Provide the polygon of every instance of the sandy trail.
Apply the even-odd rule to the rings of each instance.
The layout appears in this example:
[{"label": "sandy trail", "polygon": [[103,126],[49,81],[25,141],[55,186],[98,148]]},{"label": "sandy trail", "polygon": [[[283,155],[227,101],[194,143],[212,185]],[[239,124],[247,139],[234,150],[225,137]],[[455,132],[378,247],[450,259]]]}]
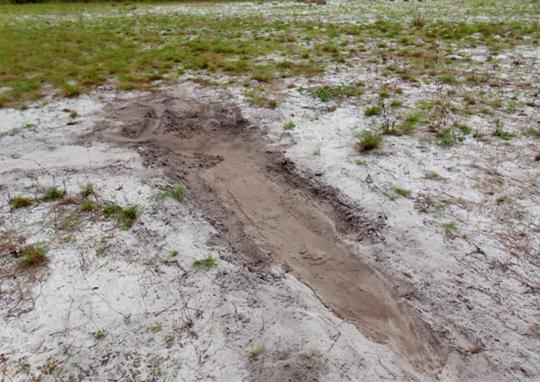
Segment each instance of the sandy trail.
[{"label": "sandy trail", "polygon": [[313,290],[325,305],[329,307],[338,315],[354,323],[361,331],[378,342],[387,343],[410,360],[417,369],[432,372],[443,364],[444,356],[435,339],[421,321],[400,302],[391,282],[349,248],[344,239],[346,233],[370,230],[352,206],[350,211],[345,212],[346,207],[336,191],[326,188],[313,179],[304,179],[292,173],[280,152],[270,150],[258,130],[248,127],[236,108],[214,104],[206,104],[177,94],[173,95],[150,95],[110,109],[108,114],[123,123],[120,136],[106,133],[101,138],[132,146],[138,146],[146,158],[146,165],[164,167],[169,176],[185,183],[224,240],[256,267],[261,268],[268,262],[275,261],[284,266]]}]

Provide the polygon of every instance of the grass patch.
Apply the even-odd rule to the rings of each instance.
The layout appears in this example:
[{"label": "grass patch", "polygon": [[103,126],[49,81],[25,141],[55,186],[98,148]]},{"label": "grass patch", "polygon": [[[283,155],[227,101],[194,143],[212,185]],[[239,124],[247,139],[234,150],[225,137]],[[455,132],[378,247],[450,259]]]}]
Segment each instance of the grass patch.
[{"label": "grass patch", "polygon": [[61,199],[66,195],[66,191],[59,188],[55,186],[48,188],[44,191],[43,198],[44,201],[53,201]]},{"label": "grass patch", "polygon": [[411,191],[400,187],[394,187],[393,190],[394,193],[399,196],[406,198],[410,198],[411,196]]},{"label": "grass patch", "polygon": [[28,207],[33,204],[33,200],[31,197],[27,196],[15,196],[9,200],[9,203],[12,208],[17,209]]},{"label": "grass patch", "polygon": [[356,84],[347,85],[329,86],[325,86],[317,87],[311,90],[311,94],[323,102],[327,102],[331,100],[336,98],[340,98],[358,96],[364,93],[363,89],[361,87],[364,83],[358,83]]},{"label": "grass patch", "polygon": [[492,135],[506,141],[510,141],[511,140],[517,136],[517,134],[505,130],[504,131],[503,126],[499,119],[498,121],[497,119],[495,128],[493,131]]},{"label": "grass patch", "polygon": [[283,125],[283,129],[284,131],[288,131],[293,130],[296,126],[293,121],[288,121]]},{"label": "grass patch", "polygon": [[96,196],[96,194],[92,184],[88,183],[81,189],[80,194],[83,198],[84,197]]},{"label": "grass patch", "polygon": [[94,201],[90,200],[84,200],[80,205],[80,211],[85,212],[89,212],[94,211],[97,207],[96,203]]},{"label": "grass patch", "polygon": [[184,185],[180,185],[178,186],[172,187],[165,191],[159,194],[160,199],[171,198],[179,202],[183,202],[185,199],[187,195],[187,189]]},{"label": "grass patch", "polygon": [[381,114],[383,110],[383,108],[382,104],[378,104],[369,107],[364,110],[364,115],[368,117],[373,116],[377,116]]},{"label": "grass patch", "polygon": [[193,261],[193,266],[199,268],[203,267],[209,269],[214,267],[217,266],[217,262],[215,258],[210,254],[205,258],[201,259],[197,259]]},{"label": "grass patch", "polygon": [[367,166],[368,162],[367,160],[361,159],[357,159],[356,161],[355,159],[355,164],[358,166]]},{"label": "grass patch", "polygon": [[49,260],[46,255],[47,249],[43,247],[30,245],[22,249],[20,253],[20,259],[17,266],[18,269],[28,269],[43,266],[47,264]]},{"label": "grass patch", "polygon": [[455,222],[451,221],[444,224],[443,223],[443,228],[446,234],[447,235],[451,237],[462,237],[464,236],[460,230]]},{"label": "grass patch", "polygon": [[108,217],[116,219],[122,229],[127,230],[131,228],[136,220],[138,216],[139,212],[138,206],[132,206],[123,208],[115,204],[107,204],[103,209],[103,213]]},{"label": "grass patch", "polygon": [[382,138],[380,134],[370,131],[364,131],[356,135],[358,139],[356,146],[359,151],[370,151],[379,148],[380,144],[381,144]]}]

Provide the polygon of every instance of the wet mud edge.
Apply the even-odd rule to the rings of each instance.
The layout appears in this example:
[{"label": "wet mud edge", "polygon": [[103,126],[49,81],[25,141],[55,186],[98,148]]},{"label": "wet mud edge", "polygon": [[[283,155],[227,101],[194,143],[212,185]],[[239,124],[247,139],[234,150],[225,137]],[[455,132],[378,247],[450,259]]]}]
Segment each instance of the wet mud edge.
[{"label": "wet mud edge", "polygon": [[246,121],[237,107],[223,100],[207,101],[176,92],[148,94],[107,108],[106,117],[121,124],[120,129],[106,129],[81,138],[85,140],[101,140],[136,149],[142,154],[145,166],[162,170],[174,183],[186,185],[189,191],[189,199],[198,206],[219,234],[215,239],[225,242],[238,255],[249,270],[264,275],[269,264],[278,263],[313,290],[322,303],[340,317],[356,325],[360,331],[374,341],[387,344],[410,361],[416,369],[433,374],[445,364],[447,352],[426,324],[399,299],[393,282],[346,243],[351,240],[385,240],[381,233],[385,218],[365,219],[361,208],[334,188],[322,183],[316,175],[300,170],[283,155],[282,148],[271,146],[261,130]]}]

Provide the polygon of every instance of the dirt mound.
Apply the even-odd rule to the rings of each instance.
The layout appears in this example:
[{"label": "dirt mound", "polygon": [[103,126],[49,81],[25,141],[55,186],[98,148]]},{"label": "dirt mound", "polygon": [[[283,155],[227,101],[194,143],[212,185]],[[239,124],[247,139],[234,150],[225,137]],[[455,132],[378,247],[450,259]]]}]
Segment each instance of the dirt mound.
[{"label": "dirt mound", "polygon": [[355,323],[361,331],[373,339],[390,345],[409,358],[416,367],[423,370],[433,370],[441,366],[444,357],[435,339],[422,322],[399,301],[391,282],[348,247],[344,240],[345,235],[360,238],[375,238],[382,221],[367,221],[362,217],[361,209],[344,198],[334,189],[320,184],[316,176],[301,173],[277,151],[270,150],[260,131],[248,125],[237,109],[224,103],[203,102],[184,96],[172,94],[155,94],[132,100],[121,106],[111,106],[108,112],[112,118],[122,123],[120,134],[104,133],[102,138],[124,145],[137,146],[144,156],[147,166],[163,168],[168,176],[188,187],[191,197],[202,209],[226,242],[247,261],[252,269],[260,270],[273,261],[278,262],[313,289],[322,302],[340,316]]}]

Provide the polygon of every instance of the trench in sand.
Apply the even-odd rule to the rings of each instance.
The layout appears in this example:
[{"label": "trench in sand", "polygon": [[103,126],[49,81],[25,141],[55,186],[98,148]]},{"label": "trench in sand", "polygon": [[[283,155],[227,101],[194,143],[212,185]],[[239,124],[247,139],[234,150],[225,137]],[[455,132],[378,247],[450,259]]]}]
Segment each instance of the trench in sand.
[{"label": "trench in sand", "polygon": [[362,219],[360,209],[344,200],[337,191],[318,182],[316,177],[301,176],[278,150],[270,149],[259,130],[249,127],[235,107],[214,103],[204,103],[179,94],[154,94],[109,107],[110,117],[123,123],[120,134],[105,133],[101,138],[139,149],[143,154],[147,166],[163,168],[171,178],[188,186],[190,195],[217,229],[220,236],[255,269],[262,269],[266,263],[277,262],[311,288],[323,303],[341,317],[353,323],[365,334],[377,342],[386,343],[403,355],[418,369],[431,372],[441,367],[444,356],[435,339],[423,322],[399,300],[391,281],[351,249],[344,238],[353,234],[358,237],[369,236],[378,229],[378,222],[369,222]]}]

